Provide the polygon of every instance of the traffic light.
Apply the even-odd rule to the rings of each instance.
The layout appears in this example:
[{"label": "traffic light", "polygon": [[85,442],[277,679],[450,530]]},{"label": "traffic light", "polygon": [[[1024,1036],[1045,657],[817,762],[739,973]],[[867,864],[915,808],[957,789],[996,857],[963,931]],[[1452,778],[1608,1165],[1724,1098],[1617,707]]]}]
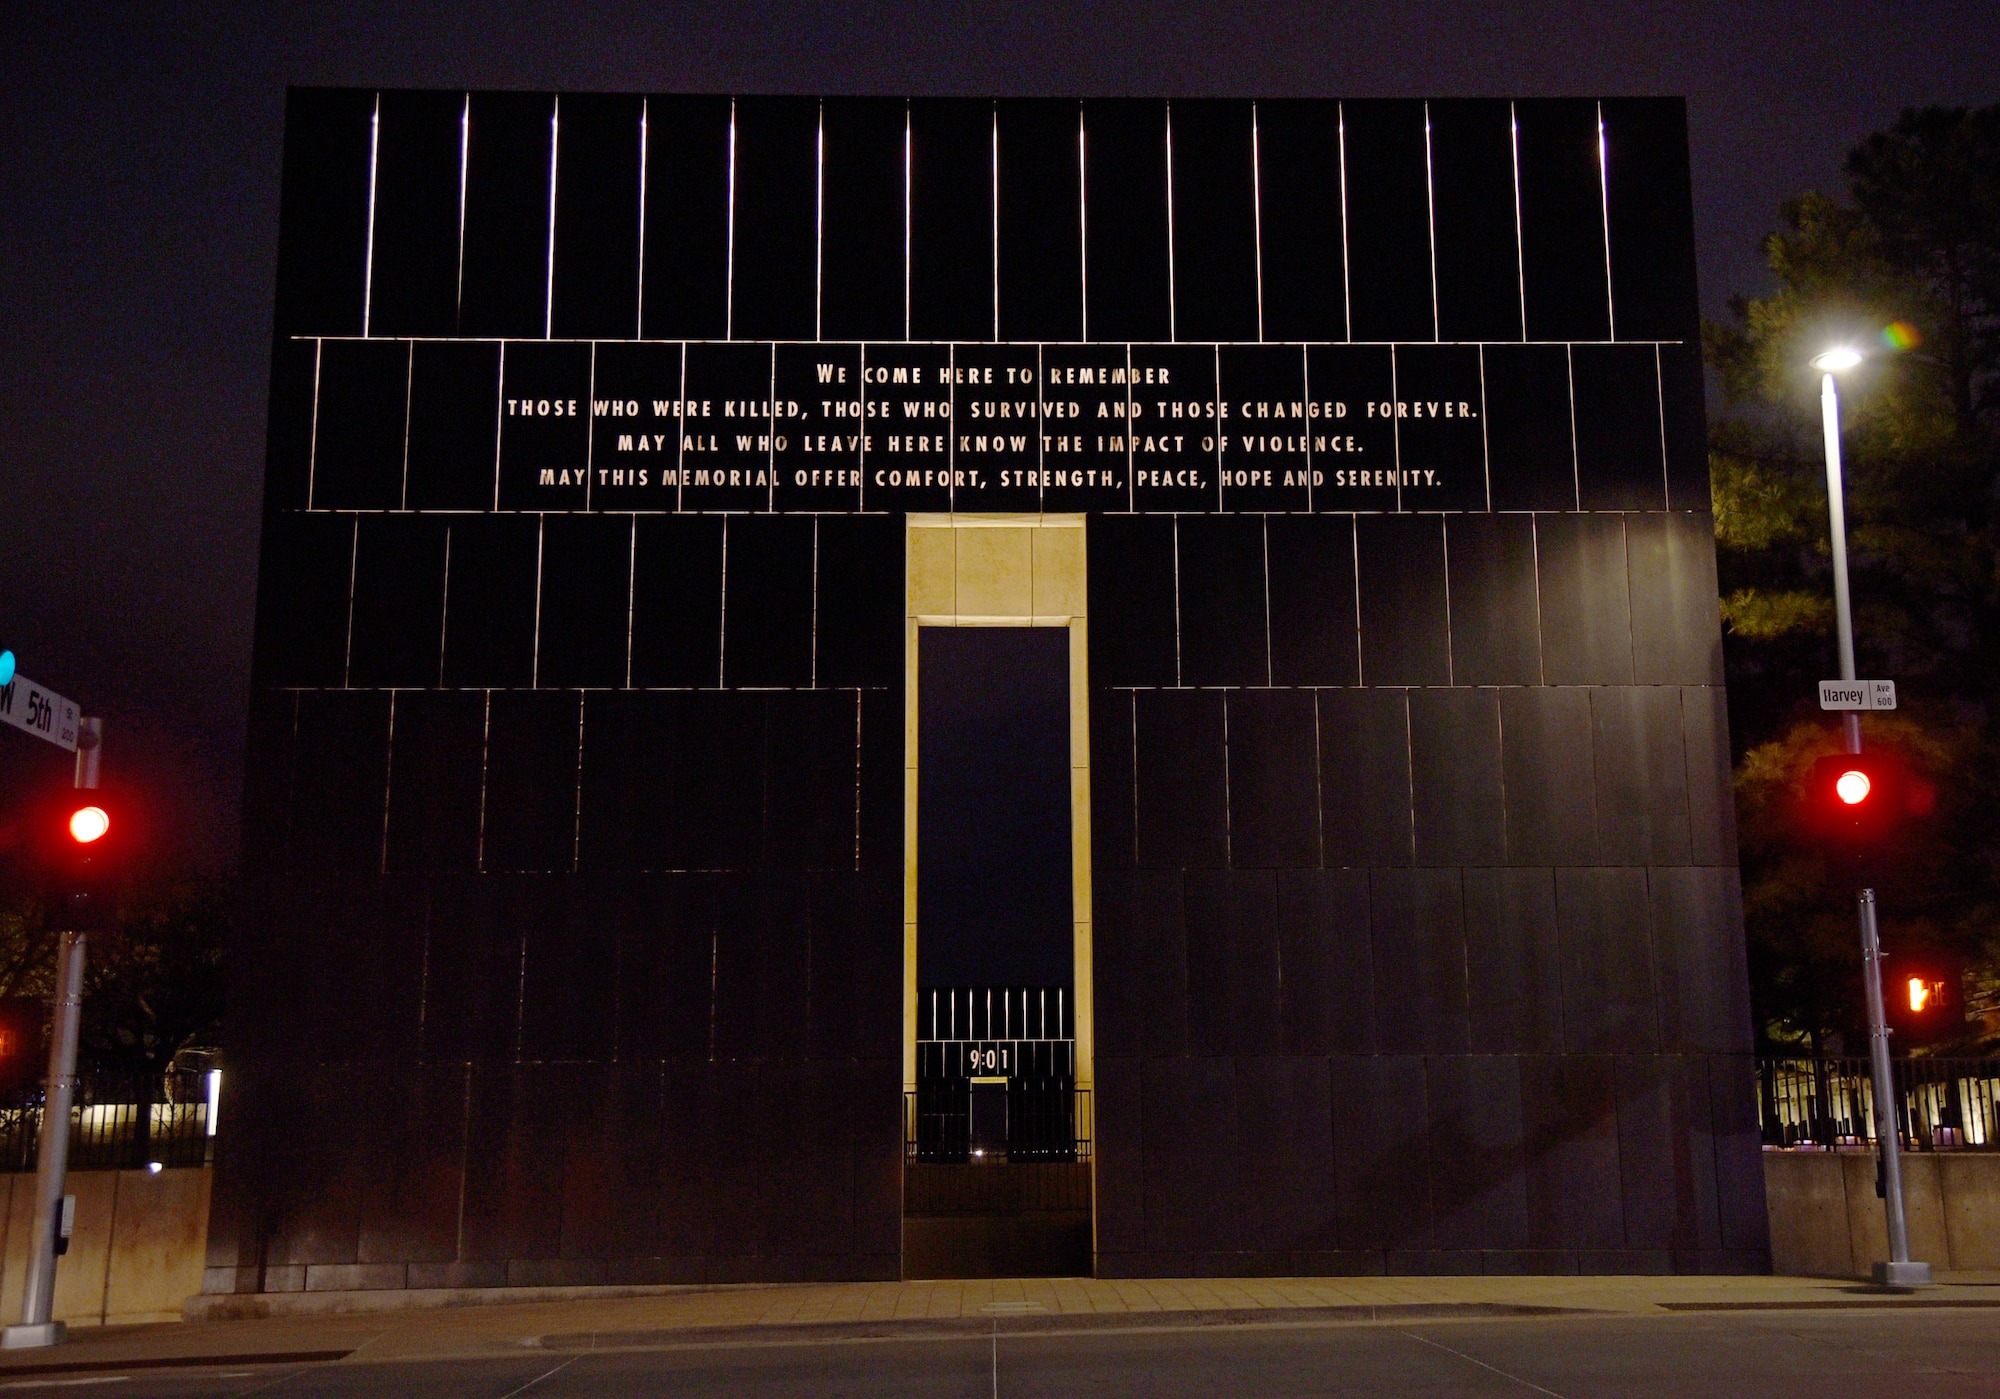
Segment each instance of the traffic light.
[{"label": "traffic light", "polygon": [[1807,804],[1809,817],[1824,837],[1853,851],[1864,851],[1880,844],[1906,817],[1923,814],[1930,806],[1928,785],[1912,780],[1902,764],[1890,753],[1875,752],[1859,754],[1835,754],[1816,761]]},{"label": "traffic light", "polygon": [[101,789],[71,790],[48,802],[42,822],[45,866],[50,876],[51,922],[58,927],[88,931],[98,929],[111,914],[110,882],[119,869],[131,833],[121,803]]}]

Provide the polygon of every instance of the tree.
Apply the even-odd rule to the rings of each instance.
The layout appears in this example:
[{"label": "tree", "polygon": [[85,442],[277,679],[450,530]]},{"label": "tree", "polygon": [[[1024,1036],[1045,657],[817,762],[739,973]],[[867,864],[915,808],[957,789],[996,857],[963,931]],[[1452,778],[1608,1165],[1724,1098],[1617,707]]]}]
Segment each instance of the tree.
[{"label": "tree", "polygon": [[1797,802],[1814,758],[1837,747],[1836,726],[1811,701],[1815,680],[1836,674],[1818,397],[1808,358],[1829,343],[1860,344],[1874,353],[1843,385],[1850,538],[1859,670],[1898,679],[1902,711],[1863,720],[1867,743],[1895,748],[1939,789],[1936,817],[1901,840],[1881,894],[1886,948],[1956,961],[1981,976],[2000,966],[2000,839],[1991,816],[2000,793],[2000,369],[2000,107],[1913,109],[1848,155],[1848,201],[1809,191],[1787,202],[1763,249],[1776,286],[1768,297],[1735,299],[1728,322],[1705,327],[1706,350],[1726,395],[1711,438],[1716,514],[1753,988],[1761,1037],[1822,1047],[1827,1036],[1860,1027],[1859,962],[1849,875],[1800,831]]}]

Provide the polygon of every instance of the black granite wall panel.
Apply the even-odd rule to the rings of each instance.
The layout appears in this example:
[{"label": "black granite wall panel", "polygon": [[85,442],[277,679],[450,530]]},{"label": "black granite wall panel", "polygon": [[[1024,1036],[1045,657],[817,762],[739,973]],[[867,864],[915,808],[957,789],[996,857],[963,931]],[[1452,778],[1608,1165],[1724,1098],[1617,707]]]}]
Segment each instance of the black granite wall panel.
[{"label": "black granite wall panel", "polygon": [[1237,869],[1311,869],[1320,863],[1318,734],[1313,694],[1299,690],[1254,689],[1232,692],[1227,698],[1227,725],[1231,863]]},{"label": "black granite wall panel", "polygon": [[382,859],[382,810],[386,803],[390,696],[380,691],[320,691],[301,694],[296,724],[291,853],[293,868],[378,874]]},{"label": "black granite wall panel", "polygon": [[1553,685],[1630,685],[1633,678],[1633,652],[1624,519],[1618,515],[1538,515],[1536,529],[1544,682]]},{"label": "black granite wall panel", "polygon": [[1470,1044],[1474,1054],[1553,1053],[1562,1048],[1562,1005],[1559,951],[1552,870],[1537,867],[1465,870],[1464,885]]},{"label": "black granite wall panel", "polygon": [[274,327],[278,337],[362,334],[366,297],[371,130],[378,99],[371,91],[293,89],[287,95]]},{"label": "black granite wall panel", "polygon": [[1581,688],[1525,687],[1498,691],[1502,740],[1502,782],[1505,790],[1507,863],[1519,865],[1586,865],[1597,861],[1597,842],[1590,691]]},{"label": "black granite wall panel", "polygon": [[397,341],[334,341],[323,345],[318,373],[319,401],[327,413],[314,427],[311,473],[311,502],[317,508],[384,510],[402,505],[406,409],[409,394],[410,344]]},{"label": "black granite wall panel", "polygon": [[1449,602],[1452,618],[1452,672],[1456,683],[1476,685],[1536,685],[1541,677],[1534,525],[1529,517],[1499,514],[1467,514],[1446,517]]},{"label": "black granite wall panel", "polygon": [[535,663],[535,613],[541,557],[541,521],[532,515],[477,515],[453,519],[448,543],[444,651],[445,686],[524,686],[532,683]]},{"label": "black granite wall panel", "polygon": [[397,873],[470,873],[478,868],[488,720],[488,696],[482,691],[430,691],[396,694],[391,712],[391,759],[385,833],[385,867]]},{"label": "black granite wall panel", "polygon": [[812,517],[753,515],[731,517],[724,542],[723,682],[733,687],[806,686],[812,682],[814,604],[813,600],[815,523]]},{"label": "black granite wall panel", "polygon": [[[212,1229],[211,1290],[891,1278],[899,1272],[905,508],[1071,508],[1058,454],[1025,448],[1003,488],[933,427],[915,488],[885,482],[881,411],[945,396],[876,385],[832,400],[817,374],[1120,367],[1077,393],[1106,459],[1149,475],[1087,490],[1095,1005],[1096,1268],[1103,1275],[1758,1269],[1766,1260],[1687,210],[1684,113],[1670,101],[1268,103],[646,97],[299,92],[290,99],[231,1072]],[[1218,440],[1207,415],[1267,400],[1283,423],[1257,446]],[[620,436],[645,427],[653,456],[616,482]],[[857,479],[799,488],[801,466]]]},{"label": "black granite wall panel", "polygon": [[605,688],[628,683],[634,519],[614,516],[553,516],[545,522],[537,616],[535,671],[537,683],[544,686]]},{"label": "black granite wall panel", "polygon": [[[791,98],[735,104],[732,128],[732,203],[729,220],[731,255],[729,334],[734,338],[799,340],[817,338],[819,102],[811,99]],[[733,275],[738,266],[746,275]]]},{"label": "black granite wall panel", "polygon": [[1174,339],[1249,342],[1261,338],[1261,303],[1258,267],[1255,120],[1251,102],[1231,101],[1170,104],[1168,121],[1171,158]]},{"label": "black granite wall panel", "polygon": [[1355,607],[1354,522],[1350,516],[1265,516],[1271,682],[1280,685],[1350,685],[1358,682]]},{"label": "black granite wall panel", "polygon": [[[1621,337],[1696,342],[1699,322],[1687,300],[1671,288],[1691,284],[1694,253],[1691,224],[1677,213],[1691,202],[1686,115],[1680,104],[1609,98],[1600,104],[1604,129],[1605,197],[1608,214],[1612,293]],[[1701,508],[1689,503],[1675,508]]]},{"label": "black granite wall panel", "polygon": [[1455,688],[1412,691],[1410,698],[1412,801],[1416,856],[1418,865],[1492,865],[1505,859],[1506,832],[1501,760],[1498,691]]},{"label": "black granite wall panel", "polygon": [[550,96],[526,93],[479,93],[471,96],[466,121],[458,327],[459,335],[489,337],[534,337],[548,335],[549,279],[555,102]]},{"label": "black granite wall panel", "polygon": [[1560,345],[1486,346],[1482,352],[1486,444],[1493,477],[1493,507],[1499,510],[1570,510],[1578,507],[1577,457],[1571,415],[1571,368],[1568,348]]},{"label": "black granite wall panel", "polygon": [[1377,869],[1370,872],[1370,935],[1373,972],[1374,1040],[1377,1053],[1467,1053],[1468,1033],[1464,909],[1459,869]]},{"label": "black granite wall panel", "polygon": [[262,536],[253,660],[253,679],[259,687],[336,686],[344,683],[347,661],[348,627],[357,526],[354,517],[324,514],[275,514],[266,521]]},{"label": "black granite wall panel", "polygon": [[1708,515],[1658,513],[1626,516],[1626,547],[1630,583],[1634,676],[1638,684],[1676,684],[1718,687],[1724,683],[1719,618],[1714,602],[1717,591],[1713,521]]},{"label": "black granite wall panel", "polygon": [[1351,339],[1375,341],[1434,340],[1437,332],[1436,307],[1431,270],[1431,237],[1427,166],[1428,150],[1425,104],[1413,100],[1342,104],[1342,158]]},{"label": "black granite wall panel", "polygon": [[1220,693],[1189,690],[1139,691],[1135,704],[1138,865],[1148,868],[1223,868],[1229,863],[1228,782],[1224,697]]},{"label": "black granite wall panel", "polygon": [[1449,607],[1444,565],[1443,521],[1437,516],[1379,515],[1356,518],[1361,666],[1363,683],[1373,686],[1445,685],[1450,683]]},{"label": "black granite wall panel", "polygon": [[1170,236],[1165,215],[1168,205],[1167,142],[1164,104],[1129,100],[1084,102],[1085,298],[1084,338],[1101,341],[1173,339]]},{"label": "black granite wall panel", "polygon": [[1397,690],[1323,690],[1317,696],[1323,863],[1330,867],[1405,866],[1414,859],[1413,813],[1408,698]]},{"label": "black granite wall panel", "polygon": [[988,104],[938,101],[909,104],[909,336],[922,340],[991,340],[995,333],[995,119]]},{"label": "black granite wall panel", "polygon": [[1177,520],[1175,561],[1180,633],[1180,664],[1183,683],[1191,685],[1261,685],[1270,683],[1269,626],[1266,616],[1267,582],[1264,517],[1254,516],[1187,516]]},{"label": "black granite wall panel", "polygon": [[1138,515],[1094,517],[1088,539],[1089,561],[1088,600],[1092,642],[1091,681],[1096,686],[1159,686],[1179,683],[1179,651],[1176,600],[1176,543],[1173,519]]},{"label": "black granite wall panel", "polygon": [[1373,969],[1369,936],[1368,877],[1364,869],[1279,870],[1277,914],[1282,985],[1282,1053],[1295,1056],[1368,1053],[1373,1044]]},{"label": "black granite wall panel", "polygon": [[830,104],[822,110],[821,335],[832,340],[898,339],[904,334],[907,302],[904,268],[906,142],[911,122],[907,103],[892,99]]},{"label": "black granite wall panel", "polygon": [[1516,137],[1526,331],[1529,340],[1603,340],[1612,333],[1610,268],[1603,214],[1604,190],[1597,103],[1587,99],[1516,104]]},{"label": "black granite wall panel", "polygon": [[642,333],[648,338],[682,337],[714,339],[728,334],[732,122],[735,103],[723,96],[654,96],[646,100],[645,230],[640,291]]},{"label": "black granite wall panel", "polygon": [[567,338],[632,338],[638,333],[641,211],[641,160],[646,139],[643,98],[610,94],[563,95],[555,113],[558,177],[556,184],[550,277],[550,335]]},{"label": "black granite wall panel", "polygon": [[487,510],[495,505],[500,378],[500,346],[489,343],[421,341],[413,345],[409,382],[408,437],[403,505],[417,510]]},{"label": "black granite wall panel", "polygon": [[1083,334],[1083,145],[1080,107],[1075,101],[1047,100],[998,103],[998,256],[1000,338],[1007,340],[1077,340]]},{"label": "black granite wall panel", "polygon": [[1501,100],[1426,104],[1437,281],[1439,338],[1450,341],[1504,341],[1522,338],[1522,304],[1513,165],[1513,104]]},{"label": "black granite wall panel", "polygon": [[488,871],[563,872],[575,867],[576,802],[582,697],[572,692],[496,692],[492,697],[487,726],[487,772],[481,847],[481,867]]},{"label": "black granite wall panel", "polygon": [[459,93],[398,91],[381,94],[377,132],[374,224],[377,244],[367,275],[369,334],[450,337],[457,330],[460,244],[459,175],[465,143],[467,98]]},{"label": "black granite wall panel", "polygon": [[1264,286],[1264,335],[1271,340],[1348,340],[1346,260],[1328,255],[1344,239],[1342,134],[1339,110],[1321,102],[1258,102],[1257,109],[1260,265]]}]

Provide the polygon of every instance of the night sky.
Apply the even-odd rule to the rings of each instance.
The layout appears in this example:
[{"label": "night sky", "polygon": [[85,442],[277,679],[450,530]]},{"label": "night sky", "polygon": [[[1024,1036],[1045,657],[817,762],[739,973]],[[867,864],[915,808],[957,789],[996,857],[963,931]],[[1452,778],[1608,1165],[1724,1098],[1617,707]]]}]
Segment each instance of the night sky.
[{"label": "night sky", "polygon": [[[1295,96],[1683,94],[1689,97],[1704,309],[1764,285],[1755,246],[1782,197],[1811,184],[1836,189],[1842,152],[1910,104],[1994,101],[2000,30],[1989,3],[1395,4],[625,5],[571,1],[540,6],[25,4],[10,8],[0,100],[0,640],[19,654],[23,671],[108,718],[107,768],[151,792],[157,838],[219,868],[233,859],[256,557],[283,95],[287,84],[714,91]],[[60,767],[58,750],[0,730],[0,811],[34,773]]]}]

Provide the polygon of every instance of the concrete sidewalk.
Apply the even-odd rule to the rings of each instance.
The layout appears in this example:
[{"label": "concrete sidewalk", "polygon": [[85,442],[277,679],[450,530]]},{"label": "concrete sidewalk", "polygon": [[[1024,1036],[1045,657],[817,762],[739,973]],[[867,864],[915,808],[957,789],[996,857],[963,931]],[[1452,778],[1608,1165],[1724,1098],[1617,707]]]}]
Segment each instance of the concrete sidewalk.
[{"label": "concrete sidewalk", "polygon": [[387,1362],[711,1345],[743,1345],[1087,1330],[1392,1323],[1459,1319],[1671,1316],[1693,1311],[2000,1308],[2000,1273],[1943,1274],[1939,1286],[1917,1293],[1887,1292],[1853,1280],[1756,1277],[1538,1277],[1098,1280],[1082,1279],[729,1286],[660,1290],[646,1296],[604,1297],[78,1329],[63,1348],[0,1353],[0,1382],[24,1375],[116,1369],[314,1361]]}]

